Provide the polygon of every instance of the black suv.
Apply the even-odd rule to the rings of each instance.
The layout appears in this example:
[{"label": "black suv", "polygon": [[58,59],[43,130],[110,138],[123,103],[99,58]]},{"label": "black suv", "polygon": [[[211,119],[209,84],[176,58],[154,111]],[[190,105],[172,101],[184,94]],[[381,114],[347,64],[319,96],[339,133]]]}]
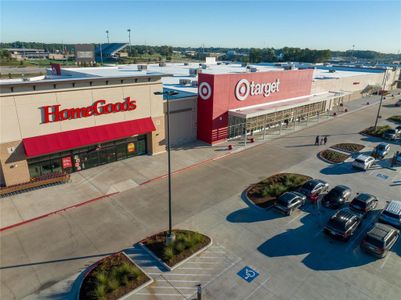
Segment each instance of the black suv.
[{"label": "black suv", "polygon": [[361,243],[361,248],[366,251],[376,256],[381,258],[387,255],[388,252],[396,242],[399,236],[399,232],[392,227],[381,223],[376,223],[374,227],[368,232],[364,238]]},{"label": "black suv", "polygon": [[352,210],[362,215],[362,217],[366,217],[368,213],[376,208],[378,204],[378,199],[374,196],[370,194],[364,193],[359,193],[351,202],[349,206],[351,210]]},{"label": "black suv", "polygon": [[306,196],[302,194],[295,192],[286,192],[280,196],[275,204],[275,208],[284,213],[288,215],[291,215],[294,210],[300,207],[305,204],[306,198]]},{"label": "black suv", "polygon": [[335,213],[329,220],[324,229],[325,233],[333,237],[337,237],[342,239],[346,241],[350,239],[350,238],[355,232],[361,223],[361,216],[353,212],[348,208],[343,208]]},{"label": "black suv", "polygon": [[304,183],[302,187],[298,191],[303,194],[313,202],[317,202],[319,195],[327,191],[329,187],[328,183],[322,180],[318,179],[311,179]]},{"label": "black suv", "polygon": [[339,185],[337,186],[336,186],[332,189],[325,195],[324,196],[322,200],[322,204],[327,207],[336,209],[342,207],[350,197],[351,195],[351,188],[348,187],[343,185]]}]

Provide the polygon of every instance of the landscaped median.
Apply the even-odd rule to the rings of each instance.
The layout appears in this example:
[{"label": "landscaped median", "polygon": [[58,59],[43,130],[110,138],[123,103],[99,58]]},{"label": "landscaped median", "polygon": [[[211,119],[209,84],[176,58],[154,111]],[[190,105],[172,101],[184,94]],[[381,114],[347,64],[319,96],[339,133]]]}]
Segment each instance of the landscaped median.
[{"label": "landscaped median", "polygon": [[401,124],[401,115],[394,115],[396,116],[392,116],[388,118],[389,121],[393,121],[393,122]]},{"label": "landscaped median", "polygon": [[352,153],[358,152],[362,150],[365,146],[360,144],[352,143],[339,143],[341,144],[336,144],[332,146],[328,149],[322,151],[318,153],[318,157],[322,160],[328,163],[336,164],[337,163],[341,163],[350,158]]},{"label": "landscaped median", "polygon": [[141,241],[141,245],[155,258],[169,270],[172,270],[180,265],[192,257],[206,250],[212,243],[211,238],[207,236],[197,232],[186,230],[180,230],[176,229],[172,231],[175,235],[175,239],[167,245],[166,240],[167,232],[160,232]]},{"label": "landscaped median", "polygon": [[132,261],[122,252],[120,252],[107,257],[99,261],[86,275],[82,283],[80,290],[79,299],[83,300],[108,299],[106,300],[122,299],[134,293],[139,289],[144,287],[153,282],[153,279],[148,276]]},{"label": "landscaped median", "polygon": [[385,131],[391,128],[389,125],[385,125],[381,126],[377,126],[375,130],[374,126],[368,128],[360,132],[360,134],[373,136],[376,137],[382,137]]},{"label": "landscaped median", "polygon": [[279,196],[285,192],[289,191],[293,191],[297,189],[310,179],[312,178],[305,175],[293,173],[279,173],[265,179],[257,183],[250,186],[246,191],[246,196],[256,205],[263,208],[268,208],[273,206]]}]

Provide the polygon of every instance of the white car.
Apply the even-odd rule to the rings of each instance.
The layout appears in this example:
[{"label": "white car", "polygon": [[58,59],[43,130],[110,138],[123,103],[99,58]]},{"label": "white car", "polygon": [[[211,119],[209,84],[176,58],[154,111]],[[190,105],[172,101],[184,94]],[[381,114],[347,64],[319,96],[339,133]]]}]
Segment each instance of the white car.
[{"label": "white car", "polygon": [[365,155],[360,155],[353,161],[352,166],[354,168],[365,170],[371,168],[375,161],[375,160],[373,157]]}]

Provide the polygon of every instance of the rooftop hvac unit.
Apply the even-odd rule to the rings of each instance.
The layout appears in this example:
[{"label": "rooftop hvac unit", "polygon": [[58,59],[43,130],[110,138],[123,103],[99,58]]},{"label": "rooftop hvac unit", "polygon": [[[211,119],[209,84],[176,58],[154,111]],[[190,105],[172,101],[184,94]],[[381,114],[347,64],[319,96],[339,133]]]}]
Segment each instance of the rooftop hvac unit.
[{"label": "rooftop hvac unit", "polygon": [[206,69],[207,67],[207,65],[205,64],[203,64],[201,65],[202,69]]},{"label": "rooftop hvac unit", "polygon": [[193,88],[194,87],[197,87],[198,85],[198,81],[196,80],[192,80],[191,84]]},{"label": "rooftop hvac unit", "polygon": [[147,70],[147,65],[137,65],[137,69],[140,70]]},{"label": "rooftop hvac unit", "polygon": [[250,70],[250,72],[257,72],[257,68],[255,67],[251,67]]},{"label": "rooftop hvac unit", "polygon": [[286,65],[288,66],[283,66],[284,70],[292,70],[296,68],[292,65]]},{"label": "rooftop hvac unit", "polygon": [[335,69],[331,69],[330,68],[329,73],[335,73],[337,71]]},{"label": "rooftop hvac unit", "polygon": [[221,62],[217,62],[217,65],[221,65],[222,63]]},{"label": "rooftop hvac unit", "polygon": [[188,62],[184,62],[184,66],[188,66],[190,64]]},{"label": "rooftop hvac unit", "polygon": [[165,67],[166,65],[166,63],[164,62],[159,62],[159,67]]},{"label": "rooftop hvac unit", "polygon": [[192,76],[196,76],[198,73],[198,69],[194,68],[192,68],[189,70],[189,74]]},{"label": "rooftop hvac unit", "polygon": [[243,67],[247,67],[248,65],[248,63],[244,63],[244,62],[240,65]]},{"label": "rooftop hvac unit", "polygon": [[182,85],[190,85],[191,84],[191,80],[189,79],[179,79],[179,84]]}]

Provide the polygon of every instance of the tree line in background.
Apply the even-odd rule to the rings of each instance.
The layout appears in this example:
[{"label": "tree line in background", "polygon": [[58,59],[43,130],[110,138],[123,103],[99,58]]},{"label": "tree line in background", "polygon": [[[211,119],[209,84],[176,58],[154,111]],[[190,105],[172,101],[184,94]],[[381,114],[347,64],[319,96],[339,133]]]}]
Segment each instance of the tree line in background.
[{"label": "tree line in background", "polygon": [[[219,59],[254,63],[265,62],[274,62],[289,61],[308,62],[315,63],[328,61],[333,57],[343,58],[345,60],[350,60],[354,59],[363,60],[374,62],[378,61],[383,62],[390,62],[396,60],[401,60],[401,54],[388,54],[367,50],[356,50],[338,51],[305,49],[290,47],[285,47],[280,49],[268,48],[233,48],[211,47],[206,48],[202,47],[174,47],[165,45],[161,46],[137,45],[132,45],[126,49],[130,57],[159,56],[159,59],[164,58],[170,61],[174,54],[181,55],[188,58],[198,59],[200,60],[209,55],[219,55]],[[0,43],[0,48],[34,48],[43,49],[48,52],[52,53],[57,52],[63,52],[74,53],[75,49],[75,44],[28,42],[17,41],[10,43]],[[6,54],[1,51],[2,59],[6,59]]]}]

